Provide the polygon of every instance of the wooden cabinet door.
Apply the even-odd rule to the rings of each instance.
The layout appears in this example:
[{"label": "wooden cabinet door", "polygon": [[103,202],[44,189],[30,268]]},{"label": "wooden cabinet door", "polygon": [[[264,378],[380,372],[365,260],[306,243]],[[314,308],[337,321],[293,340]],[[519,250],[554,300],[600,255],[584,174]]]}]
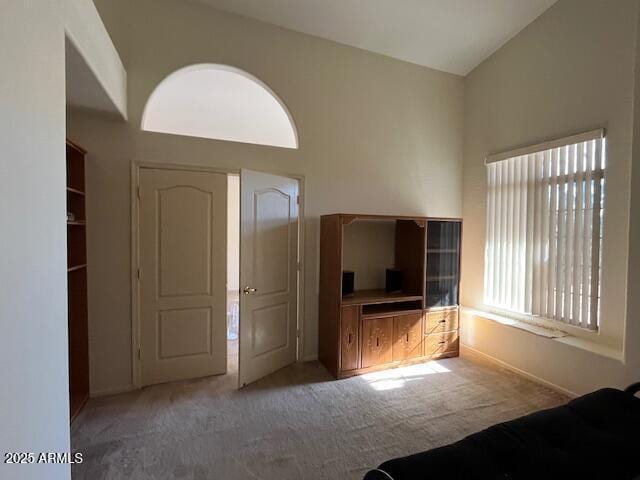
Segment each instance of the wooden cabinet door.
[{"label": "wooden cabinet door", "polygon": [[362,320],[362,368],[393,362],[393,317],[373,317]]},{"label": "wooden cabinet door", "polygon": [[359,306],[344,306],[341,312],[341,370],[345,371],[358,369],[359,349]]},{"label": "wooden cabinet door", "polygon": [[422,356],[422,314],[410,314],[394,317],[394,329],[393,358],[394,361],[403,361]]}]

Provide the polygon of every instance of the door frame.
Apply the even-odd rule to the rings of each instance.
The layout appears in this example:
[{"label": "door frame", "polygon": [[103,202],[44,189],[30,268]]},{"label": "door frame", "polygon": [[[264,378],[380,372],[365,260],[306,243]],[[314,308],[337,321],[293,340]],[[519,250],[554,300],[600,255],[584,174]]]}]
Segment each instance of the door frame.
[{"label": "door frame", "polygon": [[[138,273],[140,265],[139,236],[139,182],[141,169],[189,171],[193,172],[214,173],[227,175],[240,175],[241,168],[228,168],[143,161],[132,160],[131,165],[131,183],[130,187],[131,203],[131,248],[130,252],[131,266],[130,276],[131,282],[131,340],[132,380],[133,390],[142,388],[141,379],[140,342],[141,335],[139,278]],[[276,171],[270,171],[260,170],[265,173],[287,177],[298,181],[300,199],[298,221],[298,248],[299,262],[297,299],[298,303],[297,314],[296,362],[304,361],[304,343],[305,333],[304,329],[305,268],[305,176],[300,174],[293,174]]]}]

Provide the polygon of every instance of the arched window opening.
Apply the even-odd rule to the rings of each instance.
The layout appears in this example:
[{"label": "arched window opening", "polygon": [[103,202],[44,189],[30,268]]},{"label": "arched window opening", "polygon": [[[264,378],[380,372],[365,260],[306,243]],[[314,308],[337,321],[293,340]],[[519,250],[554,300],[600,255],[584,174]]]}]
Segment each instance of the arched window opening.
[{"label": "arched window opening", "polygon": [[253,76],[237,68],[216,64],[202,64],[183,68],[171,74],[158,85],[148,100],[143,116],[141,128],[146,131],[289,148],[298,148],[297,132],[292,118],[286,106],[270,88]]}]

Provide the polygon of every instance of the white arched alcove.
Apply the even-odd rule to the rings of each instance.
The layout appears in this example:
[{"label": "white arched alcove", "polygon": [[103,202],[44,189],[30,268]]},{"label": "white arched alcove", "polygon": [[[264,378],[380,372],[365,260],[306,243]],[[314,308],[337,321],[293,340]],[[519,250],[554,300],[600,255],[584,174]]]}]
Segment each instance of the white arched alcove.
[{"label": "white arched alcove", "polygon": [[146,131],[290,148],[298,148],[297,132],[292,118],[286,106],[272,90],[257,78],[237,68],[215,64],[199,64],[180,69],[163,80],[152,93],[145,107],[141,128]]}]

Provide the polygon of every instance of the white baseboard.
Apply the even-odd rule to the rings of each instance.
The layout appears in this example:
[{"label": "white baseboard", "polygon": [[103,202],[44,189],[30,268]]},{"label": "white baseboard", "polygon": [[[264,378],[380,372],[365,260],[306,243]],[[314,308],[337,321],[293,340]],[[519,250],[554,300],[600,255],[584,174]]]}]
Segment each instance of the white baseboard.
[{"label": "white baseboard", "polygon": [[90,398],[95,398],[126,393],[130,392],[135,390],[134,386],[130,384],[130,385],[123,386],[104,389],[96,390],[90,392]]},{"label": "white baseboard", "polygon": [[460,353],[461,357],[466,358],[473,359],[474,356],[481,359],[502,367],[528,379],[572,398],[576,398],[581,396],[573,392],[525,371],[509,364],[501,360],[466,345],[460,344]]}]

